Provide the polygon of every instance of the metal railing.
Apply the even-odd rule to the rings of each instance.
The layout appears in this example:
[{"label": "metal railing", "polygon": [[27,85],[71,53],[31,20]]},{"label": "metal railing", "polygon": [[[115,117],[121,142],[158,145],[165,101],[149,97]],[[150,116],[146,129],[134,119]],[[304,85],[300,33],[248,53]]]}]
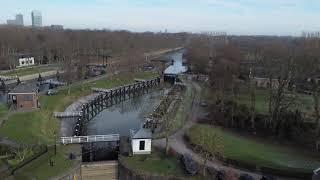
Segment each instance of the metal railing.
[{"label": "metal railing", "polygon": [[120,135],[118,134],[110,134],[108,135],[100,135],[82,136],[65,137],[61,137],[60,140],[60,142],[63,144],[76,144],[92,142],[112,142],[119,141],[120,139]]}]

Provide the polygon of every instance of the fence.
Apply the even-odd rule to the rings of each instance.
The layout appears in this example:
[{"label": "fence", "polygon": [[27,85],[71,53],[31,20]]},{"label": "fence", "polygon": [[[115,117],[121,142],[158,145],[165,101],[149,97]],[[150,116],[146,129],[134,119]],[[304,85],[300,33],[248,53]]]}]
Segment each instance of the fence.
[{"label": "fence", "polygon": [[11,167],[10,168],[5,170],[1,172],[0,173],[0,179],[7,177],[11,175],[14,175],[15,172],[31,162],[37,159],[48,152],[48,147],[46,146],[39,146],[39,149],[37,153],[30,157],[29,157],[15,166]]}]

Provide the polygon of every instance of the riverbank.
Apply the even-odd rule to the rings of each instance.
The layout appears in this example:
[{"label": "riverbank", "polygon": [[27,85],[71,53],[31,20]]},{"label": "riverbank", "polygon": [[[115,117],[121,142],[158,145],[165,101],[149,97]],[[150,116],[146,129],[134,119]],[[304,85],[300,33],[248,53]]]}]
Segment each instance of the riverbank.
[{"label": "riverbank", "polygon": [[[267,171],[271,174],[296,177],[303,177],[307,175],[311,176],[313,170],[320,166],[319,156],[314,155],[296,150],[288,147],[255,140],[244,137],[220,128],[207,125],[195,125],[186,133],[191,147],[198,146],[200,142],[199,136],[200,132],[207,134],[206,138],[210,138],[217,135],[217,136],[221,137],[222,141],[224,160],[225,161],[237,166],[255,171],[256,170],[260,170]],[[207,146],[201,148],[207,149]]]}]

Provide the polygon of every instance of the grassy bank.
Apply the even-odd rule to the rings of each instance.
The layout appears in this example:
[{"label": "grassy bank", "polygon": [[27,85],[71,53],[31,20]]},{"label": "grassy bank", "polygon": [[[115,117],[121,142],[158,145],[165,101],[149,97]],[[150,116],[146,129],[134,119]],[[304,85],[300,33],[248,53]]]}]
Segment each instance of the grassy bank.
[{"label": "grassy bank", "polygon": [[52,143],[55,139],[55,134],[57,134],[59,130],[59,121],[53,117],[53,112],[58,111],[64,111],[65,108],[73,102],[80,98],[82,96],[92,93],[91,87],[109,88],[122,85],[133,82],[135,78],[144,78],[148,79],[157,76],[153,73],[136,73],[134,74],[123,74],[117,75],[109,79],[101,79],[94,82],[87,83],[75,85],[71,86],[71,93],[72,94],[68,95],[68,87],[63,88],[65,89],[60,90],[58,95],[54,96],[40,96],[41,109],[33,112],[28,112],[18,113],[14,114],[8,118],[0,129],[0,135],[8,138],[18,142],[32,144],[48,144]]},{"label": "grassy bank", "polygon": [[48,71],[54,70],[57,68],[49,67],[39,67],[36,66],[28,68],[17,69],[3,73],[1,73],[1,75],[8,76],[22,76],[36,74]]},{"label": "grassy bank", "polygon": [[199,144],[198,139],[199,132],[205,132],[209,134],[209,138],[215,134],[221,136],[224,148],[224,155],[226,158],[235,160],[255,165],[259,167],[268,167],[278,169],[298,171],[305,172],[310,172],[320,166],[320,157],[311,155],[307,152],[303,152],[295,150],[289,147],[285,147],[277,144],[272,144],[267,142],[259,141],[240,136],[223,130],[219,128],[215,128],[207,125],[196,125],[189,130],[188,135],[192,144]]},{"label": "grassy bank", "polygon": [[173,156],[166,157],[165,154],[156,150],[153,150],[152,154],[148,155],[136,155],[131,157],[121,156],[121,162],[125,164],[127,167],[136,173],[144,175],[168,176],[174,177],[178,177],[182,179],[203,179],[200,175],[196,176],[187,176],[185,173],[181,163],[176,157],[171,157]]},{"label": "grassy bank", "polygon": [[171,113],[172,117],[173,117],[171,121],[169,121],[170,133],[174,133],[184,125],[190,113],[192,106],[193,99],[194,95],[194,89],[192,85],[190,84],[189,83],[186,87],[186,90],[182,98],[182,100],[177,108],[177,110]]},{"label": "grassy bank", "polygon": [[[257,112],[266,114],[267,112],[268,114],[269,100],[269,95],[268,90],[264,89],[259,89],[257,90],[256,91],[256,108]],[[309,114],[313,112],[313,100],[311,96],[309,95],[301,94],[297,94],[297,97],[296,102],[297,106],[296,108],[301,110],[301,111]],[[244,104],[250,107],[251,103],[251,98],[249,93],[241,93],[238,99],[238,101],[240,104]]]},{"label": "grassy bank", "polygon": [[[15,172],[14,179],[18,180],[39,179],[48,179],[51,177],[55,176],[64,172],[69,169],[78,162],[76,161],[72,161],[68,159],[68,154],[62,153],[66,151],[62,148],[68,148],[65,146],[58,146],[58,150],[56,155],[54,155],[54,150],[55,149],[51,148],[48,153],[45,154],[31,163],[30,163],[24,167]],[[50,166],[49,159],[50,159],[54,162],[54,166]]]},{"label": "grassy bank", "polygon": [[[265,89],[259,88],[257,89],[256,90],[256,99],[255,104],[256,104],[255,108],[258,113],[266,114],[268,113],[269,101],[269,93],[268,89]],[[311,95],[301,94],[297,93],[296,96],[295,103],[296,107],[294,107],[294,109],[298,109],[305,113],[309,115],[313,115],[313,99]],[[213,91],[207,84],[204,83],[200,86],[202,86],[201,99],[206,100],[209,104],[213,104],[216,102],[217,98],[216,94]],[[251,105],[251,97],[249,91],[248,93],[248,88],[243,85],[240,86],[240,91],[237,97],[237,102],[240,104],[246,105],[248,107],[252,106]],[[232,97],[228,93],[227,96]]]},{"label": "grassy bank", "polygon": [[8,112],[8,107],[4,104],[0,104],[0,118],[3,118]]},{"label": "grassy bank", "polygon": [[[170,110],[169,114],[166,115],[169,120],[168,124],[169,130],[169,134],[173,134],[178,130],[185,124],[192,107],[192,104],[194,96],[194,88],[189,82],[186,87],[186,90],[182,91],[181,96],[181,100],[176,100],[179,102],[175,102],[175,103],[174,107]],[[165,137],[165,132],[163,131],[156,134],[153,136],[156,138],[161,138]]]}]

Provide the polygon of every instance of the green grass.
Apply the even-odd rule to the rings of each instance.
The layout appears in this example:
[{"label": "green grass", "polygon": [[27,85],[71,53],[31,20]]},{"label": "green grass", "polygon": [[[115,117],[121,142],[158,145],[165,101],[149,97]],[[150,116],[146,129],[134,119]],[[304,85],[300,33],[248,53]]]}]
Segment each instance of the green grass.
[{"label": "green grass", "polygon": [[153,150],[152,154],[148,155],[137,155],[130,157],[125,156],[121,156],[121,162],[125,163],[127,167],[131,169],[135,172],[140,174],[151,175],[166,176],[170,176],[179,177],[185,179],[200,179],[200,176],[187,176],[184,171],[181,163],[177,158],[169,156],[170,157],[166,157],[164,153],[154,150]]},{"label": "green grass", "polygon": [[[51,138],[54,136],[50,133],[49,124],[48,126],[49,121],[54,121],[53,118],[48,119],[47,120],[48,116],[45,116],[44,112],[39,111],[35,111],[33,112],[19,113],[11,115],[9,118],[0,129],[0,135],[3,136],[7,137],[10,139],[20,143],[32,144],[43,143],[49,143]],[[55,122],[51,122],[52,125],[56,124]]]},{"label": "green grass", "polygon": [[[268,113],[268,104],[269,98],[268,91],[266,90],[256,90],[256,108],[257,112],[265,114]],[[240,94],[239,99],[238,97],[238,102],[241,104],[247,105],[249,108],[251,105],[251,99],[250,94]]]},{"label": "green grass", "polygon": [[0,104],[0,118],[2,118],[6,115],[8,111],[8,107],[4,104]]},{"label": "green grass", "polygon": [[200,133],[199,132],[203,132],[209,133],[212,137],[216,132],[222,139],[224,149],[223,153],[225,157],[231,159],[256,165],[260,167],[262,166],[267,167],[286,170],[296,170],[298,169],[302,172],[310,172],[320,166],[320,156],[311,155],[306,152],[296,150],[291,147],[287,147],[281,146],[277,144],[272,144],[268,142],[259,141],[243,137],[237,135],[223,130],[219,128],[215,128],[208,125],[196,125],[189,130],[188,135],[192,144],[198,144],[197,137]]},{"label": "green grass", "polygon": [[[268,90],[264,89],[259,89],[257,90],[256,91],[256,109],[258,113],[260,113],[264,114],[268,113],[269,101],[269,97]],[[299,109],[303,112],[308,114],[312,114],[313,112],[313,101],[312,96],[304,94],[297,94],[296,105],[297,106],[292,108],[296,108]],[[238,103],[246,105],[249,107],[251,106],[251,100],[250,94],[246,93],[241,93],[238,99]]]},{"label": "green grass", "polygon": [[[256,103],[255,107],[257,112],[262,114],[266,114],[268,113],[269,103],[269,93],[267,89],[263,89],[259,88],[260,89],[256,89]],[[296,104],[297,106],[292,108],[296,108],[309,115],[313,115],[313,100],[312,96],[304,94],[297,94]],[[214,104],[217,98],[213,91],[208,85],[203,83],[201,86],[202,86],[201,99],[206,101],[210,104]],[[240,93],[238,97],[237,98],[239,104],[241,104],[245,105],[248,107],[252,106],[251,105],[251,97],[247,89],[248,88],[241,84],[240,89]],[[229,95],[231,94],[227,94],[227,96]]]},{"label": "green grass", "polygon": [[[65,151],[61,148],[66,148],[64,147],[59,147],[57,153],[57,155],[54,155],[53,149],[50,149],[49,152],[43,155],[29,164],[25,166],[17,171],[16,172],[14,176],[14,179],[18,180],[39,179],[48,179],[57,175],[65,172],[78,162],[76,161],[72,161],[68,159],[68,155],[63,153]],[[50,166],[49,161],[50,157],[53,161],[54,163],[54,167]]]},{"label": "green grass", "polygon": [[4,73],[0,74],[2,75],[9,76],[13,76],[17,75],[18,76],[22,76],[36,74],[48,71],[54,70],[56,68],[48,67],[35,67],[37,66],[28,68],[17,69]]},{"label": "green grass", "polygon": [[58,111],[63,111],[69,105],[78,99],[82,96],[92,93],[91,87],[109,88],[122,85],[133,82],[135,77],[146,77],[147,79],[157,76],[153,73],[138,73],[134,74],[121,74],[113,77],[109,79],[103,79],[81,85],[75,85],[71,86],[71,93],[72,94],[68,95],[68,86],[59,91],[59,94],[55,96],[40,96],[41,109],[37,111],[30,112],[18,113],[11,115],[4,123],[2,127],[0,127],[0,135],[8,138],[15,141],[23,143],[34,144],[48,144],[52,143],[55,139],[55,135],[59,130],[59,121],[53,117],[53,112]]}]

